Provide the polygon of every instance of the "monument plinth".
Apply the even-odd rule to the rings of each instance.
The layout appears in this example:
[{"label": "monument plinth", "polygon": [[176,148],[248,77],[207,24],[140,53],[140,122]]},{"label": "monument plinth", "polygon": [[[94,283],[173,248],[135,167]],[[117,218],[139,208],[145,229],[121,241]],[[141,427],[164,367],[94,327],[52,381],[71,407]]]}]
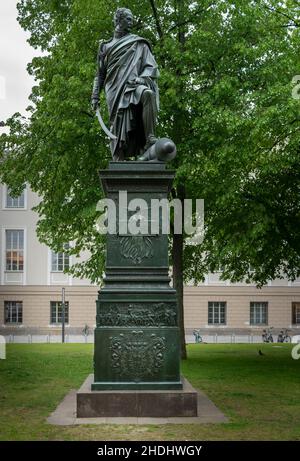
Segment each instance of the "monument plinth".
[{"label": "monument plinth", "polygon": [[[166,164],[155,162],[111,162],[108,169],[100,172],[100,178],[106,197],[113,200],[116,205],[116,213],[117,231],[115,235],[107,234],[107,251],[105,284],[99,293],[97,304],[97,324],[95,332],[94,379],[92,390],[125,389],[182,389],[180,377],[180,352],[178,316],[176,293],[170,286],[168,255],[168,236],[162,233],[161,215],[157,228],[157,233],[151,235],[151,221],[158,218],[151,215],[151,199],[167,199],[174,175],[172,171],[166,169]],[[131,235],[128,229],[131,217],[136,214],[136,210],[127,210],[127,206],[135,199],[143,199],[146,205],[145,210],[140,210],[141,216],[147,220],[148,234]],[[126,192],[126,203],[120,203],[120,191]],[[126,226],[122,225],[124,220],[123,213],[126,217]],[[124,234],[121,227],[126,229]]]}]

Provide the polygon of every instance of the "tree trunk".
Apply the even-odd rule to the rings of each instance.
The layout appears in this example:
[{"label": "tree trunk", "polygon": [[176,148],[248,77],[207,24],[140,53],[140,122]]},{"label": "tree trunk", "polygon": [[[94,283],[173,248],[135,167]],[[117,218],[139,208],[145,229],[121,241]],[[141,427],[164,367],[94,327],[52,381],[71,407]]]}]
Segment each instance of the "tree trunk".
[{"label": "tree trunk", "polygon": [[184,316],[183,290],[184,289],[183,278],[183,234],[173,234],[173,251],[172,249],[173,256],[173,287],[176,289],[178,302],[179,321],[180,331],[181,356],[182,360],[187,358],[185,339]]},{"label": "tree trunk", "polygon": [[[172,250],[173,266],[173,286],[177,292],[179,318],[180,332],[181,354],[181,359],[186,359],[187,357],[185,338],[184,317],[184,310],[183,293],[184,289],[183,276],[183,252],[184,244],[183,225],[181,234],[173,234],[173,246]],[[174,2],[175,10],[177,15],[178,31],[178,43],[181,54],[184,52],[186,36],[185,35],[185,29],[183,25],[180,25],[184,18],[184,0],[175,0]],[[183,134],[182,132],[186,115],[184,111],[180,108],[177,109],[174,124],[174,134],[173,139],[176,144],[182,142]],[[184,214],[184,208],[185,188],[183,184],[178,184],[176,188],[176,196],[182,201],[182,210]],[[175,73],[177,74],[180,89],[179,94],[183,96],[184,90],[180,66]],[[174,166],[177,163],[175,158]]]}]

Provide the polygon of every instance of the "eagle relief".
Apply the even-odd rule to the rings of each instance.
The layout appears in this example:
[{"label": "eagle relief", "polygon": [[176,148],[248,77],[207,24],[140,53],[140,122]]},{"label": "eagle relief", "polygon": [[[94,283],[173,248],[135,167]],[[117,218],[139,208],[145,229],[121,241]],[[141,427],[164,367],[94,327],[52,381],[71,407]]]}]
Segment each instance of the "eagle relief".
[{"label": "eagle relief", "polygon": [[126,259],[130,259],[135,265],[140,264],[145,259],[153,257],[153,242],[151,236],[139,235],[134,235],[130,236],[119,236],[120,246],[120,252],[122,257]]}]

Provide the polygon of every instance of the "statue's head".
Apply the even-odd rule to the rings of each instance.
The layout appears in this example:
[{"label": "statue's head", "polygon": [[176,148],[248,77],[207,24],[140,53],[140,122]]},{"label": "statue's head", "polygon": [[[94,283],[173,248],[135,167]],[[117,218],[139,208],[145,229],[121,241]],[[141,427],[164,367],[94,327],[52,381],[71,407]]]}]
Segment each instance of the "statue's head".
[{"label": "statue's head", "polygon": [[130,31],[133,25],[133,15],[130,9],[126,8],[118,8],[114,16],[114,23],[117,28],[117,25],[119,29],[125,31]]}]

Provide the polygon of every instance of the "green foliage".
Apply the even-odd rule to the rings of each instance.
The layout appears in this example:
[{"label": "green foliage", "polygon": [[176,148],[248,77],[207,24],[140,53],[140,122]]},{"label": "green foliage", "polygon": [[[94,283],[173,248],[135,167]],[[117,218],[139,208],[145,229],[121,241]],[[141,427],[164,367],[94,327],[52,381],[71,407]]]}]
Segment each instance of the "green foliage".
[{"label": "green foliage", "polygon": [[[292,78],[299,73],[300,18],[296,0],[287,1],[285,8],[276,0],[204,0],[192,2],[187,0],[149,1],[128,0],[126,6],[131,8],[137,20],[135,32],[149,39],[161,71],[160,83],[161,109],[159,116],[159,134],[173,138],[178,148],[178,155],[174,163],[177,171],[174,193],[190,198],[204,198],[206,235],[202,245],[185,247],[185,279],[201,280],[207,271],[215,270],[220,264],[225,267],[224,276],[235,280],[248,279],[262,285],[269,278],[285,275],[292,279],[300,275],[299,254],[300,231],[299,198],[299,156],[300,101],[292,98]],[[97,280],[102,272],[104,240],[95,232],[96,204],[101,196],[97,170],[106,167],[109,157],[107,142],[90,109],[90,98],[98,41],[111,37],[113,13],[122,2],[97,0],[20,0],[19,5],[19,20],[23,28],[31,33],[30,44],[44,51],[44,56],[34,59],[28,68],[36,79],[27,120],[16,114],[7,121],[11,134],[0,137],[1,167],[0,178],[17,192],[25,180],[40,196],[38,233],[41,240],[55,249],[60,249],[65,241],[74,241],[73,254],[86,250],[91,252],[91,260],[72,269],[76,273]],[[102,108],[106,104],[102,96]]]}]

